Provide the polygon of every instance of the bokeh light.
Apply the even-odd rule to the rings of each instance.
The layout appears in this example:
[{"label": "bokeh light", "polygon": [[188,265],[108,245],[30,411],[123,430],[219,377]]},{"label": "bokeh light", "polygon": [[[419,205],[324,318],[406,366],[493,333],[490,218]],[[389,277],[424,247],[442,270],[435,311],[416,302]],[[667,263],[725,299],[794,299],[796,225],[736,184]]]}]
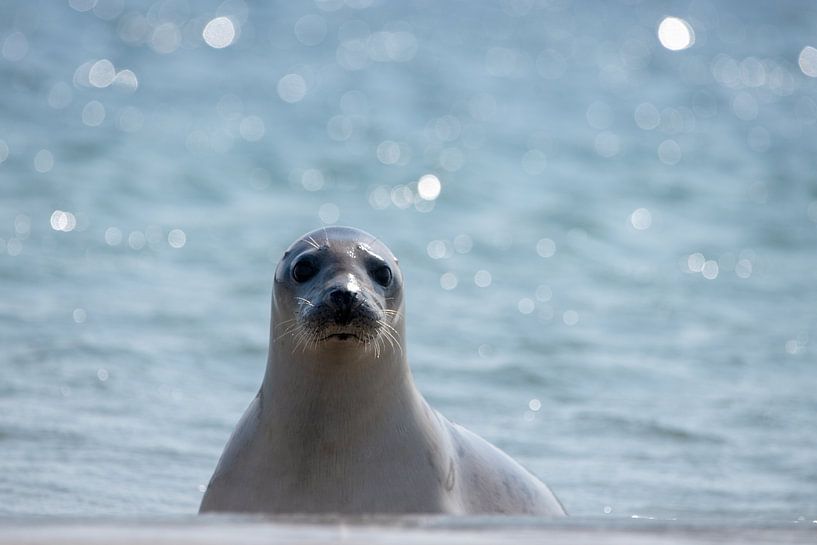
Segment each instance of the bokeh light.
[{"label": "bokeh light", "polygon": [[184,231],[180,229],[173,229],[169,231],[167,238],[169,244],[173,248],[178,249],[184,247],[187,241],[186,235]]},{"label": "bokeh light", "polygon": [[813,78],[817,78],[817,48],[810,46],[806,46],[801,51],[798,58],[798,64],[801,70],[805,75]]},{"label": "bokeh light", "polygon": [[490,286],[492,282],[492,277],[491,273],[486,270],[480,270],[475,273],[474,278],[474,282],[477,286],[481,288],[485,288]]},{"label": "bokeh light", "polygon": [[633,228],[637,230],[646,230],[652,225],[652,214],[647,208],[637,208],[630,216],[630,222]]},{"label": "bokeh light", "polygon": [[666,17],[660,23],[657,31],[659,40],[662,46],[672,51],[679,51],[691,47],[695,41],[695,35],[691,25],[683,19],[676,17]]},{"label": "bokeh light", "polygon": [[320,206],[318,213],[318,216],[321,222],[325,224],[332,224],[337,223],[340,217],[340,208],[336,204],[332,203],[325,203]]},{"label": "bokeh light", "polygon": [[117,246],[122,243],[123,237],[122,231],[118,228],[114,227],[108,227],[105,231],[104,235],[104,239],[106,243],[110,246]]},{"label": "bokeh light", "polygon": [[681,160],[682,156],[681,148],[677,141],[671,139],[667,139],[660,143],[658,147],[658,156],[660,161],[665,164],[671,166],[676,164]]},{"label": "bokeh light", "polygon": [[34,157],[34,169],[39,173],[46,173],[52,170],[54,166],[54,158],[52,152],[46,149],[43,149],[38,151]]},{"label": "bokeh light", "polygon": [[11,62],[19,62],[25,58],[29,50],[29,45],[28,40],[22,32],[17,31],[9,34],[2,43],[2,48],[0,50],[4,59]]},{"label": "bokeh light", "polygon": [[439,178],[431,173],[423,176],[419,179],[417,189],[419,197],[427,201],[432,201],[438,198],[441,192],[441,184]]},{"label": "bokeh light", "polygon": [[54,210],[50,219],[51,228],[56,231],[69,232],[74,230],[77,224],[75,215],[70,212],[59,210]]},{"label": "bokeh light", "polygon": [[91,85],[98,88],[104,88],[110,86],[113,82],[116,76],[116,70],[112,62],[107,59],[102,59],[95,62],[90,68],[88,75],[88,79]]},{"label": "bokeh light", "polygon": [[231,45],[236,37],[236,30],[233,21],[228,17],[223,16],[214,18],[207,23],[202,32],[202,37],[206,44],[211,47],[217,49],[222,49]]},{"label": "bokeh light", "polygon": [[458,280],[456,275],[451,272],[445,272],[440,278],[440,284],[443,289],[448,290],[452,290],[456,288],[458,284]]},{"label": "bokeh light", "polygon": [[552,257],[556,252],[556,244],[552,239],[548,238],[542,238],[537,242],[536,247],[536,251],[539,256],[546,258]]},{"label": "bokeh light", "polygon": [[98,127],[103,123],[106,117],[106,110],[103,104],[96,100],[91,100],[83,107],[82,114],[82,122],[89,127]]},{"label": "bokeh light", "polygon": [[277,91],[280,98],[286,102],[291,103],[295,103],[301,101],[306,94],[307,89],[306,82],[303,77],[299,74],[290,73],[282,77],[277,84]]}]

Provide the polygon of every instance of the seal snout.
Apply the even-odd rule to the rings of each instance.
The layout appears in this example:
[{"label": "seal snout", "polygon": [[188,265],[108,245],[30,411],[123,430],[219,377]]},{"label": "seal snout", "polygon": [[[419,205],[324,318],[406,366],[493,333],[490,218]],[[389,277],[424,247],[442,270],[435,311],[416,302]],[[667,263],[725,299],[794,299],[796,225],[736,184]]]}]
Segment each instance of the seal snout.
[{"label": "seal snout", "polygon": [[334,312],[334,320],[337,325],[348,325],[354,317],[353,313],[357,305],[359,296],[358,292],[349,289],[345,287],[338,287],[329,292],[327,299],[330,306]]}]

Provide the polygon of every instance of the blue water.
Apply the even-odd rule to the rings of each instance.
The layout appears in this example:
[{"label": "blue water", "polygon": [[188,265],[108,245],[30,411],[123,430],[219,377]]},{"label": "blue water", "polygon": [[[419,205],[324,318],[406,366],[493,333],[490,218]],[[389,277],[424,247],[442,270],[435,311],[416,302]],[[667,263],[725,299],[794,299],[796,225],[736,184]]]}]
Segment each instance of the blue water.
[{"label": "blue water", "polygon": [[[408,355],[420,388],[434,407],[500,446],[546,480],[573,515],[694,519],[720,517],[781,521],[817,518],[817,79],[817,9],[808,2],[510,0],[502,2],[323,0],[317,2],[19,0],[0,4],[0,460],[0,515],[169,515],[194,513],[228,434],[259,385],[265,363],[272,270],[291,239],[323,223],[351,224],[377,234],[397,253],[407,280]],[[655,29],[667,15],[683,18],[695,33],[693,46],[677,52],[663,47]],[[418,197],[416,181],[427,173],[439,177],[442,192],[432,201]],[[203,28],[220,15],[208,36],[221,50],[203,43]]]}]

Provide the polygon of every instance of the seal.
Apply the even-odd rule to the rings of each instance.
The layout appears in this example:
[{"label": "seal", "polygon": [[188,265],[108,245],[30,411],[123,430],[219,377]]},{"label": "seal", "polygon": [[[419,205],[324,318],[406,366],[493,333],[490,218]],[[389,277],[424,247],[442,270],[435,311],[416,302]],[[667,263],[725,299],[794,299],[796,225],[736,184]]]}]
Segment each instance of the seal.
[{"label": "seal", "polygon": [[230,437],[201,502],[200,512],[302,513],[362,514],[375,513],[406,514],[438,513],[465,514],[565,515],[564,509],[548,487],[502,451],[466,429],[451,422],[432,409],[415,386],[406,355],[403,277],[394,254],[374,236],[349,226],[315,230],[294,241],[276,267],[272,298],[268,361],[262,385]]}]

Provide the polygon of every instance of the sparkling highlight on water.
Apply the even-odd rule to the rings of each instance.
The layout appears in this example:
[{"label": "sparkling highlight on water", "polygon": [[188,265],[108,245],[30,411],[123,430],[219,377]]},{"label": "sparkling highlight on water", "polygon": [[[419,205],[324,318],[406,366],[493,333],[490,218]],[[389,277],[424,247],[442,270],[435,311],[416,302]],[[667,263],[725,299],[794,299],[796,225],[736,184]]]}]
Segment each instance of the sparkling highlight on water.
[{"label": "sparkling highlight on water", "polygon": [[74,230],[77,224],[76,216],[70,212],[59,210],[55,210],[52,214],[50,220],[51,228],[56,231],[69,232]]},{"label": "sparkling highlight on water", "polygon": [[230,18],[221,16],[223,17],[217,17],[209,21],[202,31],[202,37],[207,45],[215,49],[222,49],[231,45],[236,37],[236,30],[234,24]]},{"label": "sparkling highlight on water", "polygon": [[802,72],[808,77],[817,78],[817,48],[810,46],[806,46],[801,51],[798,58],[798,64]]},{"label": "sparkling highlight on water", "polygon": [[427,174],[420,178],[417,185],[417,189],[419,197],[427,201],[433,201],[439,197],[441,190],[441,184],[439,178],[432,174]]},{"label": "sparkling highlight on water", "polygon": [[683,19],[676,17],[666,17],[660,23],[657,31],[659,40],[662,46],[672,51],[679,51],[691,47],[695,41],[695,35],[691,25]]}]

